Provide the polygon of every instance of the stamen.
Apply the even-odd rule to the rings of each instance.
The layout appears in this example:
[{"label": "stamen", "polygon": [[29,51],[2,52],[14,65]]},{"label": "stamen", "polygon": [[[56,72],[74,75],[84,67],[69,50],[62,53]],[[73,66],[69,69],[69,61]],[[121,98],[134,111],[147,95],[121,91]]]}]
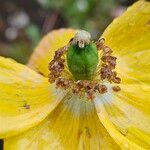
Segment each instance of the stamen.
[{"label": "stamen", "polygon": [[103,38],[99,39],[94,43],[97,45],[97,49],[99,50],[103,48],[105,41],[105,39]]},{"label": "stamen", "polygon": [[97,89],[100,94],[103,94],[107,92],[107,87],[105,85],[101,85],[97,84],[95,88]]},{"label": "stamen", "polygon": [[[76,34],[74,38],[71,39],[67,45],[63,47],[58,49],[55,53],[53,60],[49,63],[49,68],[50,72],[49,77],[49,82],[51,83],[55,83],[57,88],[62,88],[66,90],[70,90],[75,94],[80,96],[81,97],[86,95],[87,99],[89,100],[93,100],[96,92],[103,94],[107,92],[107,88],[106,86],[102,84],[106,80],[112,84],[115,83],[120,84],[121,80],[117,75],[116,71],[114,71],[115,68],[117,64],[116,62],[117,58],[113,56],[112,57],[112,52],[111,48],[106,45],[105,44],[105,39],[103,38],[98,39],[95,43],[97,48],[97,51],[101,52],[101,58],[98,60],[100,61],[98,65],[97,66],[97,70],[95,73],[95,78],[92,78],[92,80],[80,80],[76,81],[73,76],[71,72],[70,72],[66,63],[66,54],[69,48],[72,44],[78,44],[79,48],[84,48],[86,44],[88,44],[94,41],[91,41],[91,37],[89,33],[87,32],[82,31],[81,33]],[[112,89],[116,92],[120,91],[122,89],[118,86],[113,86]]]},{"label": "stamen", "polygon": [[112,87],[113,91],[117,92],[121,90],[122,89],[118,86],[114,86]]},{"label": "stamen", "polygon": [[108,56],[111,55],[112,51],[109,47],[104,45],[102,48],[103,48],[104,56]]},{"label": "stamen", "polygon": [[57,80],[56,78],[56,86],[60,88],[68,89],[71,82],[69,79],[62,78],[58,78]]},{"label": "stamen", "polygon": [[[100,70],[100,74],[101,80],[107,79],[110,83],[113,82],[118,84],[122,81],[121,80],[118,76],[117,78],[117,73],[114,71],[113,71],[115,68],[117,63],[116,62],[117,58],[111,55],[112,53],[112,52],[111,48],[105,45],[104,46],[104,42],[102,46],[101,44],[101,47],[103,51],[102,58],[101,56],[102,64],[102,68]],[[102,40],[97,40],[100,41]],[[98,42],[97,45],[99,44]]]},{"label": "stamen", "polygon": [[58,49],[59,50],[55,51],[54,59],[49,63],[49,68],[50,72],[49,77],[49,81],[50,83],[54,83],[57,78],[60,77],[62,72],[63,72],[64,68],[65,59],[61,58],[66,52],[68,48],[68,45],[67,45],[63,47]]}]

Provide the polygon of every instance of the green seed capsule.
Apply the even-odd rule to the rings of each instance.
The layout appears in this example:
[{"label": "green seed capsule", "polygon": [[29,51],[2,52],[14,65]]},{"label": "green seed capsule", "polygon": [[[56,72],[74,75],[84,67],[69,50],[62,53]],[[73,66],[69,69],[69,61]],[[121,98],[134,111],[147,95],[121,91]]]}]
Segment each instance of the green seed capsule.
[{"label": "green seed capsule", "polygon": [[68,50],[67,53],[67,61],[68,67],[73,76],[75,80],[91,80],[93,77],[95,73],[97,67],[98,61],[98,54],[96,44],[92,42],[86,43],[84,43],[84,46],[80,47],[79,46],[78,42],[76,43],[71,45]]}]

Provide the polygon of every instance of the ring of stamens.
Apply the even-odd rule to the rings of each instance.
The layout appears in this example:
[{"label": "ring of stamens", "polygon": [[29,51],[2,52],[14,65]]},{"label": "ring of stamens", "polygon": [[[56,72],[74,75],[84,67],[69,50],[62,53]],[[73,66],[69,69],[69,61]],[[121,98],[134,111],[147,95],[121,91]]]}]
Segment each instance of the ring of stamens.
[{"label": "ring of stamens", "polygon": [[[49,63],[49,68],[50,72],[49,77],[49,82],[52,83],[56,83],[56,87],[58,88],[67,89],[71,89],[73,93],[78,95],[82,97],[83,96],[86,94],[86,95],[89,100],[93,100],[95,95],[95,92],[100,92],[98,93],[103,94],[107,92],[107,88],[105,85],[101,84],[96,81],[83,80],[75,81],[71,78],[67,78],[62,76],[62,74],[65,68],[65,59],[63,58],[67,51],[72,41],[71,39],[70,41],[67,45],[63,47],[58,49],[55,53],[53,60]],[[118,84],[122,81],[121,80],[117,75],[116,71],[114,71],[114,70],[116,66],[116,57],[112,56],[112,52],[111,48],[106,45],[105,44],[105,39],[103,38],[99,39],[95,42],[95,43],[97,47],[97,50],[102,52],[101,63],[101,67],[97,74],[100,77],[101,81],[106,80],[110,82],[110,83],[114,83]],[[113,91],[117,92],[121,90],[119,86],[114,86],[112,87]]]}]

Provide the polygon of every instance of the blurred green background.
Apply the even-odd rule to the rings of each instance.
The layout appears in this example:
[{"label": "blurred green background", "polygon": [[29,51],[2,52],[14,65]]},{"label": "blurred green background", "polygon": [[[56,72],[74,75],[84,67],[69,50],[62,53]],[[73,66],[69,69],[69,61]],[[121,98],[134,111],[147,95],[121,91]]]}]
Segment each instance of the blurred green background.
[{"label": "blurred green background", "polygon": [[12,0],[1,0],[0,5],[0,56],[10,57],[22,63],[26,63],[34,48],[42,37],[48,32],[54,29],[65,27],[80,28],[88,31],[92,33],[93,38],[99,37],[102,32],[115,17],[120,15],[126,10],[127,6],[131,5],[135,0]]}]

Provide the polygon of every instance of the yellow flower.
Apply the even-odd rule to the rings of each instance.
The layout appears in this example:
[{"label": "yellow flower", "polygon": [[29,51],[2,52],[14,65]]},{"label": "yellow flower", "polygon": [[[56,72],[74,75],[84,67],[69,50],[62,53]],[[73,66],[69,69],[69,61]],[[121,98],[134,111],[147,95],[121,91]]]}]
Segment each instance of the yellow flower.
[{"label": "yellow flower", "polygon": [[10,59],[0,57],[0,138],[4,139],[4,150],[32,150],[57,149],[64,150],[85,149],[98,150],[102,149],[106,150],[115,149],[128,149],[133,150],[150,149],[150,89],[149,85],[150,65],[149,61],[150,55],[150,2],[142,0],[140,0],[127,10],[124,14],[113,21],[104,32],[102,36],[105,40],[107,45],[113,50],[113,55],[117,57],[117,68],[116,68],[118,75],[121,79],[121,84],[119,84],[121,91],[117,92],[112,91],[108,82],[108,91],[104,94],[96,94],[96,95],[92,102],[85,100],[88,98],[84,97],[80,98],[74,94],[68,93],[68,90],[55,89],[55,84],[50,84],[48,81],[48,76],[49,72],[48,67],[49,62],[53,59],[55,50],[67,44],[70,39],[75,35],[76,31],[72,29],[62,29],[53,31],[44,37],[35,50],[28,64],[28,67],[20,64]]}]

